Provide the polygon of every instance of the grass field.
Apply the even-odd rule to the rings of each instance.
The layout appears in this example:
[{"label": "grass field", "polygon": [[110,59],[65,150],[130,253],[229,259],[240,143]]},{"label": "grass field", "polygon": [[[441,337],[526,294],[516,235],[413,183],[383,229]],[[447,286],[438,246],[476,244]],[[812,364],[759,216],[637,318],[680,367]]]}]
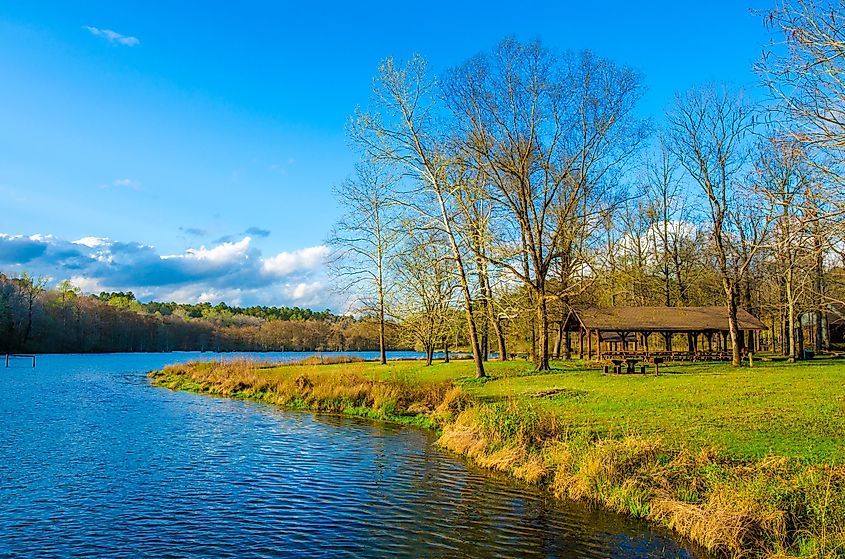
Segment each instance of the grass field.
[{"label": "grass field", "polygon": [[485,402],[515,399],[533,403],[555,413],[571,431],[593,437],[613,437],[631,434],[660,436],[671,447],[693,449],[711,447],[737,458],[760,458],[770,455],[787,456],[812,462],[845,463],[845,360],[817,359],[793,364],[786,362],[768,362],[757,359],[753,367],[736,369],[725,363],[678,363],[662,366],[660,376],[653,376],[653,368],[645,375],[605,375],[599,366],[578,360],[553,362],[553,372],[536,373],[532,364],[524,361],[492,362],[487,363],[488,379],[474,380],[472,361],[437,362],[429,368],[416,361],[391,362],[385,366],[362,362],[323,366],[305,365],[263,369],[266,376],[333,375],[339,369],[375,380],[396,379],[411,382],[451,381]]},{"label": "grass field", "polygon": [[761,458],[770,454],[799,458],[812,462],[845,463],[845,361],[819,360],[794,364],[757,362],[754,368],[735,369],[727,364],[674,364],[664,368],[660,375],[606,375],[579,362],[554,364],[561,369],[548,374],[493,369],[493,381],[476,385],[464,383],[468,390],[484,399],[509,398],[534,399],[563,419],[571,428],[603,437],[630,434],[658,435],[675,447],[698,448],[710,446],[737,458]]},{"label": "grass field", "polygon": [[419,362],[308,364],[276,366],[241,362],[174,366],[152,375],[157,385],[225,396],[260,400],[291,408],[348,413],[415,424],[441,430],[440,444],[483,465],[550,488],[559,496],[592,501],[613,509],[662,523],[709,548],[736,556],[795,557],[845,557],[845,361],[818,359],[794,364],[756,360],[753,368],[711,363],[675,363],[662,366],[660,375],[605,375],[599,365],[580,361],[554,362],[552,371],[539,373],[526,361],[488,362],[488,379],[475,379],[471,360],[426,366]]}]

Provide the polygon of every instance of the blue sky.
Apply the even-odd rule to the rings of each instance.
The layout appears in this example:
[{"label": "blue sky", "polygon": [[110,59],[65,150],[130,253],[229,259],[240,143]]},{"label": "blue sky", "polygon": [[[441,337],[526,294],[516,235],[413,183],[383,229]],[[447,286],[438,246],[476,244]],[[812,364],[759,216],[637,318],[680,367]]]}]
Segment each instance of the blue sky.
[{"label": "blue sky", "polygon": [[148,2],[0,2],[0,271],[14,275],[23,270],[57,279],[72,278],[86,290],[131,289],[145,298],[335,307],[322,264],[322,244],[338,212],[330,188],[351,173],[353,158],[345,137],[345,122],[356,107],[367,103],[371,81],[380,59],[422,53],[437,73],[491,47],[507,34],[526,40],[538,38],[553,49],[589,49],[643,72],[648,91],[639,110],[657,123],[676,92],[710,81],[724,81],[753,90],[757,79],[751,70],[771,36],[751,9],[767,9],[771,3],[738,0],[705,2],[430,2],[422,3]]}]

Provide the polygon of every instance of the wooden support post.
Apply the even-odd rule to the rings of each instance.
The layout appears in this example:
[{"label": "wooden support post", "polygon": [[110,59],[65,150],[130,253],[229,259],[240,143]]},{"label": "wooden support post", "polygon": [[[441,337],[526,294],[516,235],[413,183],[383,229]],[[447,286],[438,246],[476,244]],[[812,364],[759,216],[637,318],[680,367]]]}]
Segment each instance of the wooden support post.
[{"label": "wooden support post", "polygon": [[583,327],[579,327],[579,359],[583,359],[584,357],[584,331]]},{"label": "wooden support post", "polygon": [[602,359],[601,335],[601,330],[596,330],[596,341],[597,353],[597,357],[599,360]]},{"label": "wooden support post", "polygon": [[569,361],[572,357],[571,338],[571,334],[569,330],[564,330],[564,358]]}]

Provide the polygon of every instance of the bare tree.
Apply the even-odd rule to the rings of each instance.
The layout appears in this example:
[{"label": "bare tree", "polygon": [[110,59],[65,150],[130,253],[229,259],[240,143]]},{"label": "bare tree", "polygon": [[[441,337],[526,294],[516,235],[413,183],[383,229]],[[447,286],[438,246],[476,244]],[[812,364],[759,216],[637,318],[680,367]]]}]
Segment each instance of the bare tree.
[{"label": "bare tree", "polygon": [[748,160],[748,140],[754,125],[754,108],[739,94],[734,94],[724,87],[711,86],[679,96],[674,110],[668,115],[669,127],[670,149],[706,199],[708,224],[729,317],[729,327],[733,348],[732,362],[734,366],[741,366],[742,343],[737,319],[742,283],[759,248],[764,230],[754,221],[755,212],[742,211],[748,206],[742,204],[741,175]]},{"label": "bare tree", "polygon": [[24,346],[29,342],[32,335],[36,303],[40,295],[44,293],[47,282],[47,278],[41,277],[34,277],[23,271],[20,277],[12,280],[18,290],[18,294],[23,304],[23,322],[22,345]]},{"label": "bare tree", "polygon": [[465,242],[455,224],[455,191],[464,186],[453,182],[455,176],[451,159],[435,114],[437,108],[433,93],[435,82],[428,77],[425,60],[417,55],[403,67],[398,67],[393,59],[388,59],[380,66],[379,74],[374,83],[374,112],[358,111],[350,126],[353,138],[372,160],[400,168],[408,180],[407,191],[399,195],[407,206],[415,211],[426,227],[434,227],[441,231],[447,240],[452,254],[452,261],[460,281],[468,332],[477,377],[484,377],[485,373],[473,308],[473,296],[470,284]]},{"label": "bare tree", "polygon": [[817,2],[813,0],[785,0],[778,3],[775,9],[764,12],[764,19],[768,26],[783,33],[784,44],[776,45],[765,53],[757,69],[780,104],[779,108],[791,119],[794,126],[792,133],[799,142],[826,150],[845,150],[845,16],[845,0],[830,2]]},{"label": "bare tree", "polygon": [[772,108],[784,122],[792,138],[802,149],[818,180],[813,183],[827,183],[828,188],[815,190],[807,199],[813,233],[811,238],[816,260],[814,267],[815,285],[813,290],[817,332],[815,343],[818,350],[823,346],[822,307],[826,296],[824,286],[824,255],[829,252],[840,252],[845,236],[845,157],[845,37],[845,0],[818,1],[814,0],[782,0],[771,10],[762,13],[767,26],[781,33],[782,41],[773,45],[764,55],[757,69],[777,101]]},{"label": "bare tree", "polygon": [[452,305],[459,286],[449,262],[449,248],[444,242],[444,238],[436,231],[414,230],[407,235],[401,252],[396,262],[396,272],[399,279],[399,297],[394,310],[401,321],[402,328],[412,341],[420,345],[426,355],[426,365],[431,365],[434,350],[440,343],[448,356],[448,342],[453,332],[453,319]]},{"label": "bare tree", "polygon": [[497,339],[499,360],[507,360],[503,331],[498,316],[491,277],[495,272],[491,267],[487,258],[492,240],[491,228],[492,205],[485,195],[484,178],[477,170],[467,166],[465,161],[458,160],[462,165],[464,178],[460,181],[463,187],[455,191],[455,200],[458,211],[457,218],[468,242],[469,247],[475,259],[475,268],[478,281],[479,304],[475,307],[481,319],[480,328],[480,343],[483,359],[487,360],[489,353],[489,330],[492,325]]},{"label": "bare tree", "polygon": [[345,211],[331,232],[328,242],[333,249],[329,267],[340,281],[335,287],[340,291],[352,295],[359,310],[375,313],[378,321],[380,362],[386,364],[385,328],[386,324],[386,301],[393,286],[388,273],[400,239],[399,210],[391,196],[396,179],[390,175],[388,170],[371,164],[359,163],[356,167],[356,178],[348,179],[334,189],[335,196]]},{"label": "bare tree", "polygon": [[580,212],[586,192],[607,180],[615,168],[630,155],[644,134],[631,112],[640,95],[639,75],[628,69],[621,68],[588,52],[560,57],[537,43],[523,44],[507,38],[488,56],[478,56],[452,71],[444,85],[447,102],[459,124],[460,146],[465,156],[486,179],[487,195],[493,204],[494,232],[498,238],[484,259],[520,279],[532,292],[536,306],[537,350],[535,354],[537,369],[549,370],[548,309],[547,283],[552,266],[557,257],[566,217]]},{"label": "bare tree", "polygon": [[805,253],[804,238],[806,234],[803,195],[807,191],[808,169],[802,164],[803,153],[798,144],[786,138],[773,136],[761,140],[752,179],[757,190],[773,209],[775,213],[771,236],[784,306],[784,312],[787,353],[792,360],[800,358],[797,331],[800,326],[798,304],[804,292],[810,286],[805,280],[810,276],[800,273],[802,257]]},{"label": "bare tree", "polygon": [[650,230],[654,258],[659,270],[663,294],[663,302],[665,306],[685,306],[689,302],[687,272],[692,263],[692,251],[683,250],[690,244],[689,237],[692,224],[688,214],[687,206],[681,186],[678,163],[673,157],[662,135],[658,143],[658,150],[655,157],[647,162],[644,179],[645,185],[645,195],[649,202],[647,212],[651,223]]}]

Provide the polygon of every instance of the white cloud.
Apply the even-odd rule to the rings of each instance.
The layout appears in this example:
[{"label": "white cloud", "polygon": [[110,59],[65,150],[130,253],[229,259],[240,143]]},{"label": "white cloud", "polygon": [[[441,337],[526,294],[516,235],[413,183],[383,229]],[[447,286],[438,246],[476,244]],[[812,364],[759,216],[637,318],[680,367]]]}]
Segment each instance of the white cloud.
[{"label": "white cloud", "polygon": [[226,242],[207,250],[204,245],[197,249],[189,248],[183,255],[167,255],[160,257],[163,259],[191,259],[199,261],[204,261],[216,265],[230,263],[249,258],[249,250],[251,238],[248,236],[237,242]]},{"label": "white cloud", "polygon": [[109,184],[103,184],[99,185],[99,189],[108,189],[113,187],[118,188],[125,188],[137,191],[140,190],[142,185],[140,181],[134,179],[126,178],[119,178],[114,180]]},{"label": "white cloud", "polygon": [[112,186],[122,187],[129,188],[133,190],[139,190],[141,186],[140,181],[128,178],[121,178],[113,181]]},{"label": "white cloud", "polygon": [[29,236],[28,238],[33,241],[44,242],[49,242],[55,238],[51,235],[32,234],[34,235]]},{"label": "white cloud", "polygon": [[69,280],[72,284],[81,290],[86,293],[99,293],[107,290],[104,285],[101,284],[98,279],[84,276],[72,276]]},{"label": "white cloud", "polygon": [[299,305],[315,305],[326,299],[327,293],[327,288],[321,280],[309,282],[302,282],[285,285],[283,291],[290,300]]},{"label": "white cloud", "polygon": [[92,26],[85,26],[86,31],[87,30],[93,35],[104,39],[111,43],[119,44],[125,46],[135,46],[140,43],[139,39],[133,36],[124,35],[109,29],[102,29]]},{"label": "white cloud", "polygon": [[102,238],[91,236],[87,236],[72,242],[73,244],[85,246],[89,248],[96,248],[106,246],[109,244],[109,240],[106,238]]},{"label": "white cloud", "polygon": [[329,251],[328,247],[324,245],[316,246],[302,249],[292,252],[282,252],[270,258],[263,261],[262,270],[267,274],[272,276],[281,277],[287,276],[297,272],[314,270],[320,267],[324,264]]}]

